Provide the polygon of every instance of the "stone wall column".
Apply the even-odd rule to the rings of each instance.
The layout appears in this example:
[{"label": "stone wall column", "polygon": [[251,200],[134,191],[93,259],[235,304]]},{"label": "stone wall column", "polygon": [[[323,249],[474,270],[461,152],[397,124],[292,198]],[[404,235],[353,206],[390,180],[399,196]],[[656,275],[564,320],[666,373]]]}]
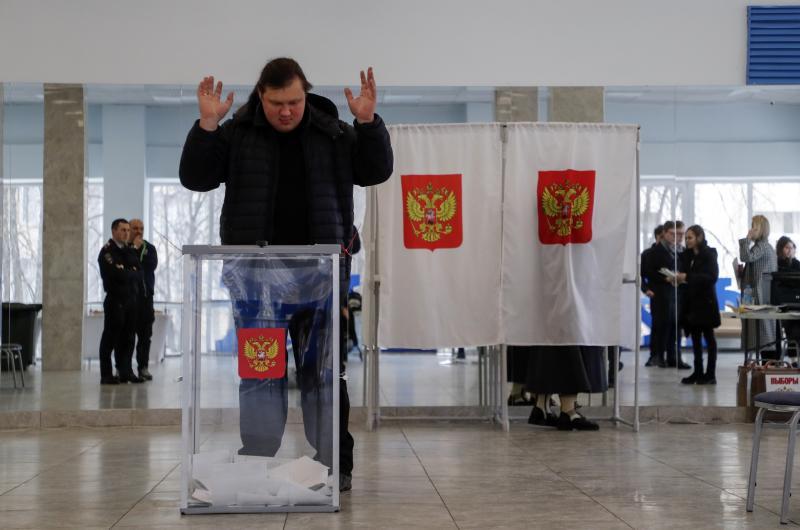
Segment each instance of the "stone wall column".
[{"label": "stone wall column", "polygon": [[555,122],[569,122],[600,123],[604,121],[604,87],[554,87],[550,88],[549,111],[548,121]]},{"label": "stone wall column", "polygon": [[86,268],[84,247],[85,219],[84,191],[85,125],[84,91],[82,85],[60,84],[44,84],[44,158],[43,181],[43,287],[42,340],[42,366],[45,371],[76,370],[81,369],[84,285]]},{"label": "stone wall column", "polygon": [[534,122],[538,120],[538,91],[537,87],[510,87],[508,88],[500,87],[495,90],[495,120],[498,122]]}]

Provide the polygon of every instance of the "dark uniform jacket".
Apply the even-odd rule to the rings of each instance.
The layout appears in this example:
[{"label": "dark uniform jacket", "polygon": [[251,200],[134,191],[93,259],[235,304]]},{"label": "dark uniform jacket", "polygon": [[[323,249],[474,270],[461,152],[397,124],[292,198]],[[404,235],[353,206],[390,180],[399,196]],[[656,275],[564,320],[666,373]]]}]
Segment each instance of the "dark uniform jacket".
[{"label": "dark uniform jacket", "polygon": [[688,333],[693,328],[714,328],[719,327],[721,323],[719,307],[716,292],[716,285],[719,274],[717,255],[717,251],[713,248],[705,246],[697,255],[689,248],[681,254],[679,271],[686,273],[686,281],[685,288],[680,295],[682,299],[680,321],[681,327]]},{"label": "dark uniform jacket", "polygon": [[102,248],[98,257],[99,266],[104,288],[108,296],[120,300],[130,300],[140,293],[143,283],[143,276],[138,256],[132,248],[127,245],[121,248],[111,238]]}]

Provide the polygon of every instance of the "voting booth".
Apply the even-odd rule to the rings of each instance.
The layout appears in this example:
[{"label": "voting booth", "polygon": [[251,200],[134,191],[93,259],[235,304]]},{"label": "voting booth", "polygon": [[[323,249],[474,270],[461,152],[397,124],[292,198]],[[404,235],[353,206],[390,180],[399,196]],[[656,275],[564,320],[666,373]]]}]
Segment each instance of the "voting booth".
[{"label": "voting booth", "polygon": [[[278,512],[323,512],[339,510],[339,484],[340,262],[338,245],[306,246],[184,246],[183,315],[182,437],[183,441],[181,513],[187,514]],[[238,381],[238,396],[223,395],[215,381],[229,377]]]}]

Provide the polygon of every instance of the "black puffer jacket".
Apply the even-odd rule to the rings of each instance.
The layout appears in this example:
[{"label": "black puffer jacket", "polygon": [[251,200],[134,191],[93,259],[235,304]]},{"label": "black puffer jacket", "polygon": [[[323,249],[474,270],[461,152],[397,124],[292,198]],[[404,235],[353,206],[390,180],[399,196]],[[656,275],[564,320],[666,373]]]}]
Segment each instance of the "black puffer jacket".
[{"label": "black puffer jacket", "polygon": [[[230,119],[213,132],[203,131],[197,121],[188,134],[180,162],[180,180],[185,187],[194,191],[210,191],[225,183],[225,197],[220,220],[221,243],[228,245],[243,245],[272,240],[274,203],[278,181],[279,155],[276,132],[268,123],[259,103],[254,108],[246,104]],[[352,238],[353,222],[353,184],[365,186],[378,184],[388,179],[393,169],[393,154],[387,129],[378,115],[371,124],[351,126],[339,120],[336,107],[330,100],[313,94],[307,94],[308,121],[302,133],[308,194],[309,228],[312,242],[347,245]]]},{"label": "black puffer jacket", "polygon": [[717,249],[704,246],[697,255],[689,248],[680,255],[679,272],[686,272],[686,281],[685,290],[681,291],[680,318],[680,324],[688,336],[692,328],[718,328],[721,324],[720,312],[716,292],[716,285],[719,274]]}]

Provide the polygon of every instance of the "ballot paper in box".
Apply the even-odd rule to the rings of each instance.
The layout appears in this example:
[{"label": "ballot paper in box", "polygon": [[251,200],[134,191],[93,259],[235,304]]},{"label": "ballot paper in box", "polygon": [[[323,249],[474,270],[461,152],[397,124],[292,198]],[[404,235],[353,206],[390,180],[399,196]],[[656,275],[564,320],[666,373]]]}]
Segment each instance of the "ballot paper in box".
[{"label": "ballot paper in box", "polygon": [[183,371],[183,444],[181,512],[185,514],[320,511],[339,511],[339,314],[341,305],[339,248],[333,244],[298,247],[184,246],[184,303],[182,321]]}]

